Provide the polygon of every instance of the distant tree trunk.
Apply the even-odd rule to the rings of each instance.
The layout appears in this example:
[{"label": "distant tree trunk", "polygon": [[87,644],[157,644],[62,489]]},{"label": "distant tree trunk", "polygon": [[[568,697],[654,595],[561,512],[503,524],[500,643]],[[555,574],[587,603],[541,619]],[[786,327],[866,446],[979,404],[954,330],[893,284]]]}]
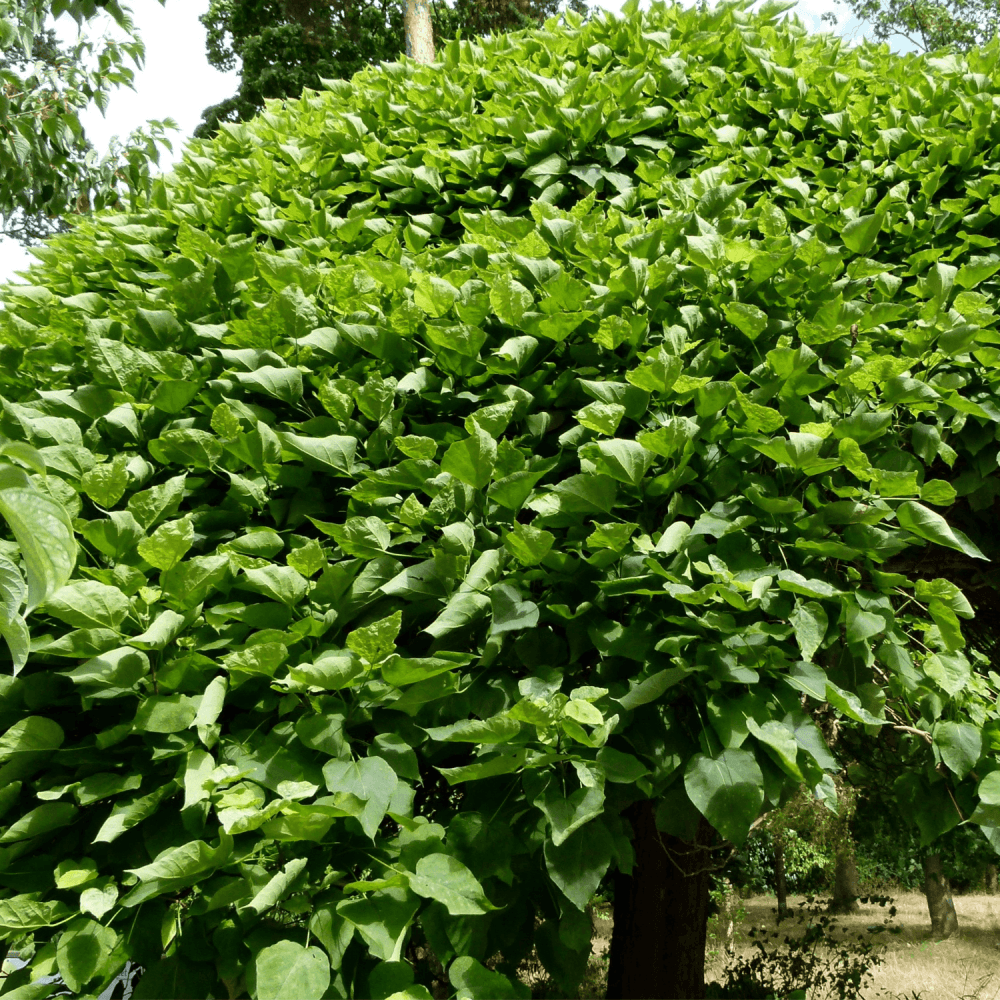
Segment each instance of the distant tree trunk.
[{"label": "distant tree trunk", "polygon": [[406,0],[404,16],[404,25],[406,44],[406,55],[420,63],[432,63],[435,58],[435,53],[429,0]]},{"label": "distant tree trunk", "polygon": [[987,893],[996,893],[997,889],[997,865],[990,864],[986,866],[984,878],[984,887]]},{"label": "distant tree trunk", "polygon": [[655,997],[700,1000],[705,997],[704,967],[709,895],[709,853],[696,847],[712,843],[713,831],[702,817],[694,845],[656,830],[653,803],[647,800],[635,804],[625,813],[632,823],[635,866],[631,875],[614,874],[614,922],[611,942],[607,997],[611,1000],[647,1000]]},{"label": "distant tree trunk", "polygon": [[725,879],[723,883],[724,892],[719,913],[719,924],[721,931],[723,946],[726,954],[732,956],[735,952],[735,942],[734,925],[737,912],[739,907],[737,894],[729,880]]},{"label": "distant tree trunk", "polygon": [[782,833],[776,833],[774,837],[774,867],[778,914],[779,920],[790,912],[787,903],[787,891],[784,860],[784,839]]},{"label": "distant tree trunk", "polygon": [[958,920],[951,896],[951,889],[947,878],[943,874],[940,855],[936,853],[926,856],[923,862],[924,878],[924,891],[927,899],[931,922],[931,936],[937,939],[947,938],[958,929]]},{"label": "distant tree trunk", "polygon": [[845,914],[859,912],[860,908],[856,899],[860,895],[856,863],[852,844],[837,850],[836,859],[834,897],[828,907],[830,913]]}]

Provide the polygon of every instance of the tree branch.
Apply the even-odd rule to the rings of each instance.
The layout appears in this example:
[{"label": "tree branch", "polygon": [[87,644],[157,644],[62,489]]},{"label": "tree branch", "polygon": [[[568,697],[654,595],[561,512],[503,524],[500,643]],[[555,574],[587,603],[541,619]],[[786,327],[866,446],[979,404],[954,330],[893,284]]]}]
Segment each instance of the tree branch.
[{"label": "tree branch", "polygon": [[916,20],[921,32],[924,42],[923,48],[927,52],[928,44],[927,39],[928,37],[927,30],[922,18],[911,0],[910,6],[913,11]]},{"label": "tree branch", "polygon": [[896,725],[891,728],[897,731],[902,731],[923,737],[928,743],[934,743],[931,734],[919,729],[910,726]]}]

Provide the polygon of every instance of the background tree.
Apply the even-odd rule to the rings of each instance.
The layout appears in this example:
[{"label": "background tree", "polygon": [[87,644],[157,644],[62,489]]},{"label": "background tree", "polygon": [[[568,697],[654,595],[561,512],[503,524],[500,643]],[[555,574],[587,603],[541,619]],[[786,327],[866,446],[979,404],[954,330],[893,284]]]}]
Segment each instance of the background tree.
[{"label": "background tree", "polygon": [[[353,0],[210,0],[208,11],[200,18],[207,30],[207,53],[210,64],[221,70],[230,71],[241,61],[240,89],[234,96],[203,111],[203,123],[194,131],[197,138],[215,135],[221,122],[247,121],[263,109],[265,99],[298,98],[305,88],[321,89],[321,79],[349,78],[366,65],[395,60],[408,48],[404,26],[406,0],[376,0],[366,4]],[[539,25],[558,12],[561,0],[458,0],[453,7],[440,0],[428,0],[427,7],[436,39],[453,37],[457,29],[465,37],[504,32]],[[580,0],[568,0],[568,8],[585,15],[588,7]]]},{"label": "background tree", "polygon": [[[966,52],[972,45],[984,45],[996,34],[998,27],[998,7],[995,0],[946,0],[942,3],[935,0],[834,0],[838,5],[848,7],[851,16],[870,25],[874,37],[879,43],[899,35],[926,52],[952,46]],[[838,25],[837,14],[828,11],[821,19],[834,26]]]},{"label": "background tree", "polygon": [[[859,730],[846,730],[837,746],[860,801],[858,834],[869,843],[894,843],[893,866],[896,874],[906,867],[908,859],[923,871],[920,886],[927,900],[932,936],[947,937],[958,928],[958,919],[951,897],[951,874],[956,874],[966,887],[981,880],[996,855],[986,830],[961,825],[973,811],[961,788],[951,789],[949,771],[961,776],[966,766],[969,777],[979,780],[969,761],[982,736],[975,726],[946,721],[933,724],[922,718],[914,725],[895,724],[872,736]],[[898,717],[899,706],[886,705],[886,715]],[[928,761],[927,749],[933,747],[933,759]],[[992,736],[991,726],[986,731],[986,740]]]},{"label": "background tree", "polygon": [[841,774],[834,776],[837,812],[831,810],[832,799],[822,801],[802,787],[780,808],[764,814],[755,828],[770,833],[773,845],[775,886],[779,916],[789,914],[784,859],[785,848],[789,830],[808,837],[813,846],[830,851],[835,859],[835,886],[830,912],[847,913],[857,909],[856,898],[859,894],[854,842],[851,835],[850,823],[856,809],[857,793]]},{"label": "background tree", "polygon": [[[59,217],[119,203],[121,187],[129,189],[132,210],[149,189],[151,165],[159,161],[158,143],[171,148],[163,132],[176,126],[171,120],[150,122],[133,132],[124,143],[116,141],[102,158],[86,138],[78,114],[92,103],[105,111],[113,88],[133,85],[134,75],[126,60],[141,68],[145,48],[135,31],[129,10],[116,2],[98,3],[88,0],[1,0],[0,5],[0,230],[27,246],[66,226]],[[80,24],[106,12],[126,34],[125,41],[82,36],[71,45],[61,46],[45,18],[69,14]]]},{"label": "background tree", "polygon": [[[46,209],[34,211],[20,207],[7,218],[3,228],[4,234],[26,246],[31,246],[55,232],[64,231],[69,227],[59,216]],[[5,69],[9,68],[22,74],[27,73],[35,62],[40,61],[54,68],[62,55],[53,29],[45,29],[34,38],[30,55],[26,54],[20,46],[16,46],[0,54],[0,65]],[[30,196],[36,193],[29,188],[20,187],[20,192]],[[8,83],[4,88],[8,95],[13,85]],[[80,155],[76,149],[71,149],[69,155]]]}]

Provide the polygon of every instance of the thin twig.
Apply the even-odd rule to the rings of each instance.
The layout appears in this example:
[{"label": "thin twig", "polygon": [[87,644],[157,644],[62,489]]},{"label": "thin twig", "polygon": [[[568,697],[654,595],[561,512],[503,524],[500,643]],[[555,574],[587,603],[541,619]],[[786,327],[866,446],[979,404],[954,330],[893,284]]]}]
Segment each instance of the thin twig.
[{"label": "thin twig", "polygon": [[897,731],[902,731],[911,733],[922,737],[929,743],[933,743],[932,735],[927,732],[914,727],[901,725],[896,725],[891,728]]}]

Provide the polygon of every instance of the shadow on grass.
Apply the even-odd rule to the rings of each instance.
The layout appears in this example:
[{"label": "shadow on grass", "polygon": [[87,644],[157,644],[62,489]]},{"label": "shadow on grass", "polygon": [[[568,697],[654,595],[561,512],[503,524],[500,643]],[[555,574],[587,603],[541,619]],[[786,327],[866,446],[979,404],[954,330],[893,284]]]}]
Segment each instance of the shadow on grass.
[{"label": "shadow on grass", "polygon": [[[953,897],[959,920],[959,930],[946,940],[932,938],[927,904],[922,892],[888,892],[898,913],[890,925],[899,929],[896,933],[881,933],[876,939],[881,947],[867,987],[856,994],[861,1000],[990,1000],[1000,997],[1000,895],[974,894]],[[755,897],[740,901],[741,912],[735,928],[735,958],[756,952],[749,932],[754,926],[779,931],[780,938],[801,936],[806,930],[793,919],[777,920],[775,897]],[[822,945],[818,948],[829,956],[872,926],[882,923],[889,907],[861,903],[859,913],[837,917],[837,925],[828,938],[832,946]],[[717,928],[709,921],[709,946],[706,950],[706,981],[721,977],[731,961],[721,947]],[[798,911],[802,896],[789,898],[793,913]],[[808,1000],[821,1000],[821,996],[810,992]]]},{"label": "shadow on grass", "polygon": [[[897,932],[883,931],[873,937],[879,948],[878,961],[872,965],[868,987],[845,995],[855,1000],[1000,1000],[1000,895],[972,894],[953,897],[959,920],[959,931],[946,940],[932,939],[926,900],[921,892],[886,891],[882,894],[892,897],[897,914],[890,924]],[[778,942],[786,937],[799,938],[807,932],[807,923],[796,920],[806,901],[804,896],[789,897],[792,916],[777,922],[775,897],[760,896],[738,900],[734,923],[734,950],[726,954],[718,916],[709,919],[705,982],[724,981],[726,968],[740,957],[749,958],[759,953],[749,932],[755,927],[778,932]],[[592,952],[585,977],[575,995],[580,1000],[598,1000],[606,995],[608,949],[613,925],[613,911],[607,905],[594,910]],[[859,913],[839,917],[827,943],[816,947],[825,958],[835,958],[837,950],[853,942],[870,927],[882,925],[889,912],[889,905],[861,904]],[[531,987],[534,1000],[565,998],[546,973],[535,955],[522,965],[520,979]],[[808,1000],[826,1000],[837,993],[808,991]],[[829,899],[821,896],[814,901],[814,906]]]}]

